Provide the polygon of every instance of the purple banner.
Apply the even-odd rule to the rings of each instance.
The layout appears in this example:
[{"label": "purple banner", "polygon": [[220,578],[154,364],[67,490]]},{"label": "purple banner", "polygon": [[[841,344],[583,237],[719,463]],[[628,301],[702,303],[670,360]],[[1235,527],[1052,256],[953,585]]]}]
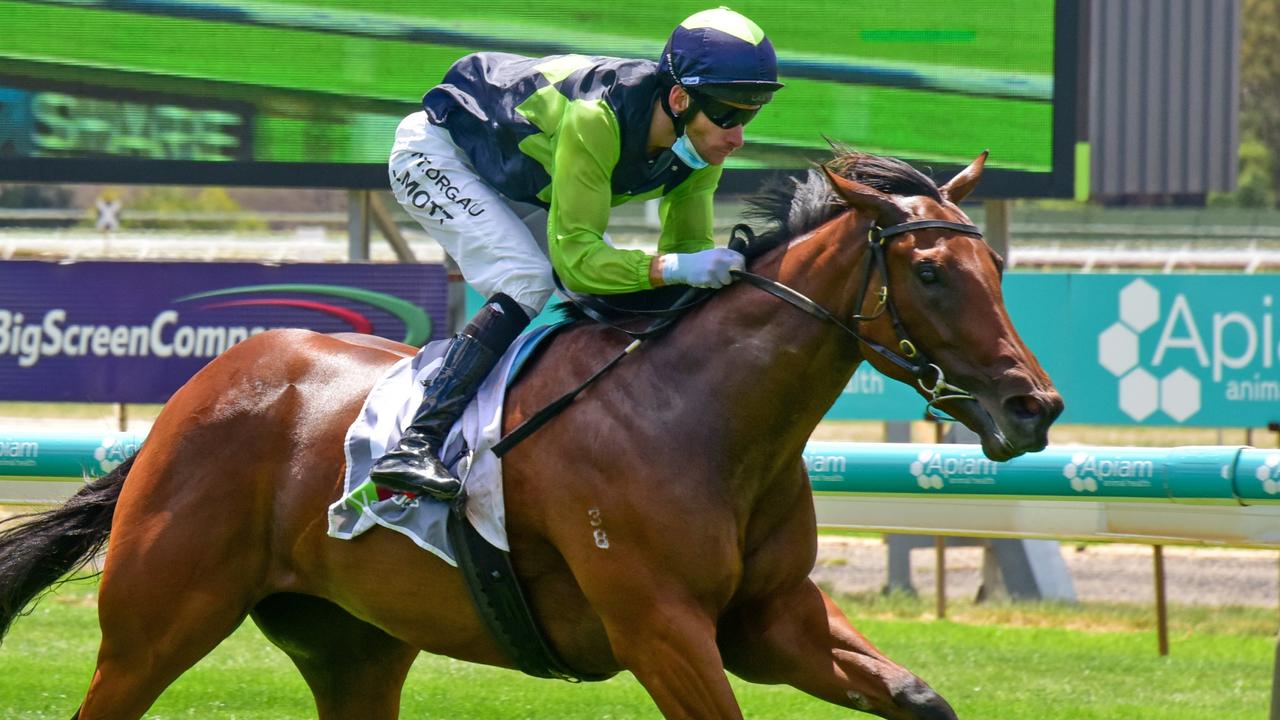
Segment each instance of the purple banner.
[{"label": "purple banner", "polygon": [[446,336],[447,278],[443,266],[428,264],[287,264],[171,262],[81,262],[64,264],[34,261],[0,261],[0,400],[160,403],[217,354],[250,335],[274,328],[306,328],[322,332],[357,332],[373,334],[414,345]]}]

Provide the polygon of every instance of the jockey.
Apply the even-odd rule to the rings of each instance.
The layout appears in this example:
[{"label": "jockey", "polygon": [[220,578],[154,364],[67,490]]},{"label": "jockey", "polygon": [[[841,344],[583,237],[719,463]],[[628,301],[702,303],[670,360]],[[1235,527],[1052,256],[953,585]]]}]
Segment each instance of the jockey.
[{"label": "jockey", "polygon": [[[730,271],[745,267],[741,254],[713,246],[712,202],[725,159],[743,144],[743,128],[778,89],[775,50],[760,28],[749,19],[724,7],[694,14],[673,31],[659,61],[564,55],[534,59],[491,51],[462,57],[423,98],[424,110],[410,115],[399,124],[389,162],[390,184],[399,203],[450,253],[466,281],[489,300],[448,346],[442,366],[426,384],[423,402],[397,446],[373,464],[372,481],[391,490],[448,500],[458,495],[460,484],[438,457],[445,436],[502,354],[547,302],[554,289],[553,270],[571,292],[613,295],[673,284],[715,288],[731,283]],[[612,247],[605,233],[611,207],[627,201],[659,197],[662,226],[657,255]]]}]

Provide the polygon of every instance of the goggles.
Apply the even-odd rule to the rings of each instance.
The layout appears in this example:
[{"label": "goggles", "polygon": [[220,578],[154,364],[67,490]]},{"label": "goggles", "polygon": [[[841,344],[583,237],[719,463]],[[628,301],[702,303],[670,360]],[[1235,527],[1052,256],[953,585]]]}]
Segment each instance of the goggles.
[{"label": "goggles", "polygon": [[689,91],[690,97],[695,101],[697,108],[714,124],[723,129],[730,129],[747,124],[756,116],[763,106],[739,107],[713,98],[705,94],[694,91]]}]

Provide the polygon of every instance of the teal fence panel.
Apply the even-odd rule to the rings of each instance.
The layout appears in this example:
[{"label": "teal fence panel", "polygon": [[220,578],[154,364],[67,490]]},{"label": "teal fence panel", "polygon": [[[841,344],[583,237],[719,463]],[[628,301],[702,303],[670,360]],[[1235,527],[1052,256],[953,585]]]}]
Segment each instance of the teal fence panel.
[{"label": "teal fence panel", "polygon": [[810,442],[803,455],[815,493],[896,496],[900,495],[967,498],[1004,498],[1097,501],[1169,502],[1202,505],[1245,505],[1280,504],[1280,452],[1232,446],[1194,446],[1167,448],[1127,447],[1055,447],[1000,463],[986,459],[977,445],[936,444]]},{"label": "teal fence panel", "polygon": [[101,476],[114,469],[140,447],[143,436],[132,433],[109,432],[105,433],[0,433],[0,477],[21,478],[72,478]]}]

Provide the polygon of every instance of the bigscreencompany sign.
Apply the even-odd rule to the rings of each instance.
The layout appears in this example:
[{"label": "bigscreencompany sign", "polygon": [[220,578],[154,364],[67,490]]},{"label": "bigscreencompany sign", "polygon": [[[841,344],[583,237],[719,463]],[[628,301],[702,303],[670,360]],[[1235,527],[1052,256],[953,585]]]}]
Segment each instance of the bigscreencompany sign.
[{"label": "bigscreencompany sign", "polygon": [[211,359],[238,341],[273,328],[306,328],[322,332],[356,332],[373,334],[414,345],[445,336],[447,285],[442,265],[398,265],[96,262],[63,264],[31,261],[0,262],[0,400],[38,401],[161,402]]},{"label": "bigscreencompany sign", "polygon": [[[1067,405],[1061,422],[1091,424],[1123,424],[1237,427],[1262,427],[1280,420],[1280,341],[1276,326],[1280,277],[1268,275],[1183,274],[1179,275],[1105,275],[1020,272],[1007,275],[1003,284],[1007,307],[1022,337],[1052,377]],[[924,405],[918,394],[862,365],[832,409],[829,419],[920,420]]]}]

